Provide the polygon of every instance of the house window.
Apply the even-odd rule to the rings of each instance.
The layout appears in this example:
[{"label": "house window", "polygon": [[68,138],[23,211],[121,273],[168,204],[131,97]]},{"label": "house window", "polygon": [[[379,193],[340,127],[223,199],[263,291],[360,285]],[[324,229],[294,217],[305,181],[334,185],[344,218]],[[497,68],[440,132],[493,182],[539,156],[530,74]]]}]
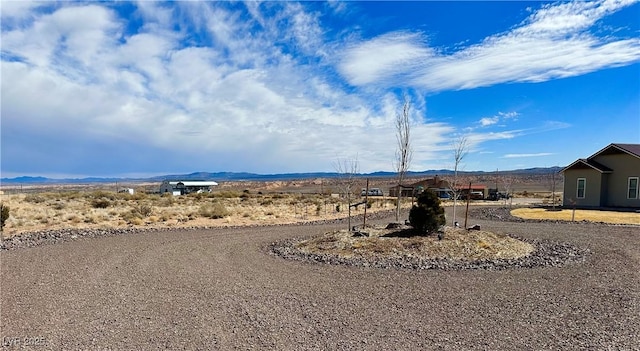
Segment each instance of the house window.
[{"label": "house window", "polygon": [[639,195],[639,177],[629,177],[628,180],[628,193],[627,198],[630,199],[638,199]]},{"label": "house window", "polygon": [[575,196],[579,199],[581,199],[585,198],[586,182],[586,178],[578,178],[577,181],[577,196]]}]

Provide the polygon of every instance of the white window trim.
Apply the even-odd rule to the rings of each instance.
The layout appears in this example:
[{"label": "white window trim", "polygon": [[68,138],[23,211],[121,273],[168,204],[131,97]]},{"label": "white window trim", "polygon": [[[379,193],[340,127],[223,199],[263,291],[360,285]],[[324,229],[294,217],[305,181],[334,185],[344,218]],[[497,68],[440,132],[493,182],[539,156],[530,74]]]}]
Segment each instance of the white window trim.
[{"label": "white window trim", "polygon": [[[576,189],[576,198],[579,199],[584,199],[586,196],[586,178],[577,178]],[[579,184],[582,179],[584,182],[583,192],[583,196],[581,198],[579,195]]]},{"label": "white window trim", "polygon": [[[634,199],[634,200],[639,198],[640,188],[640,181],[639,177],[630,177],[628,178],[627,191],[627,199]],[[636,190],[635,197],[629,197],[629,190],[631,189],[630,184],[631,186],[631,180],[634,179],[636,180]]]}]

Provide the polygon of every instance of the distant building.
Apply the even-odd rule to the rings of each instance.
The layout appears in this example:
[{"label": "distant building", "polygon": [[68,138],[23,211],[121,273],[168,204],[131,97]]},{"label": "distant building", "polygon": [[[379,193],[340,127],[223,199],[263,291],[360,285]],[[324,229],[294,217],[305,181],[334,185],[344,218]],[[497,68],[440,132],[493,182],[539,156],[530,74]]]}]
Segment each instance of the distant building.
[{"label": "distant building", "polygon": [[[437,195],[442,198],[448,198],[452,193],[449,183],[445,180],[441,178],[436,175],[435,177],[426,179],[419,181],[407,186],[407,185],[402,186],[401,195],[403,197],[410,197],[414,195],[414,194],[418,194],[425,190],[429,190],[433,191]],[[393,197],[397,197],[399,186],[394,186],[389,189],[389,196]]]},{"label": "distant building", "polygon": [[174,195],[183,195],[191,193],[195,193],[210,192],[212,187],[218,185],[218,183],[213,181],[170,181],[164,180],[160,187],[160,194],[170,193]]},{"label": "distant building", "polygon": [[133,188],[122,188],[118,190],[118,193],[127,193],[133,195],[135,191],[134,190]]},{"label": "distant building", "polygon": [[589,208],[608,207],[620,207],[640,209],[640,144],[617,144],[613,143],[585,159],[578,159],[560,171],[564,176],[563,207],[585,207]]},{"label": "distant building", "polygon": [[481,199],[485,199],[488,195],[488,190],[486,185],[480,184],[471,184],[470,187],[467,183],[467,185],[460,185],[459,190],[459,199],[466,199],[468,195],[472,199],[480,200]]}]

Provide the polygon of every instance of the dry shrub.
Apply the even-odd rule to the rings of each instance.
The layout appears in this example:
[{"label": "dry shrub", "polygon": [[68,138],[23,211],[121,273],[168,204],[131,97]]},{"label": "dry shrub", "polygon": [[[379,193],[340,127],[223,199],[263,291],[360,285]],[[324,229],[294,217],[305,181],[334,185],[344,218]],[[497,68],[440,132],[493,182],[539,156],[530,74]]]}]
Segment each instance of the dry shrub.
[{"label": "dry shrub", "polygon": [[93,191],[95,192],[87,193],[86,197],[92,199],[97,199],[104,198],[113,201],[117,199],[117,194],[115,193],[104,191]]},{"label": "dry shrub", "polygon": [[136,206],[135,205],[131,211],[133,214],[141,218],[147,217],[151,215],[153,212],[153,208],[150,204],[143,203]]},{"label": "dry shrub", "polygon": [[175,200],[173,195],[167,193],[166,195],[162,195],[158,202],[157,203],[158,206],[165,207],[169,207],[173,206],[176,201]]},{"label": "dry shrub", "polygon": [[93,216],[88,216],[90,217],[85,217],[84,222],[88,224],[93,224],[97,223],[96,218]]},{"label": "dry shrub", "polygon": [[142,219],[137,217],[132,217],[130,221],[127,221],[131,224],[136,225],[142,225],[144,223]]},{"label": "dry shrub", "polygon": [[241,195],[242,194],[236,191],[219,191],[221,192],[212,193],[214,197],[219,198],[239,198]]},{"label": "dry shrub", "polygon": [[206,218],[217,219],[226,217],[230,215],[230,213],[224,205],[220,203],[212,203],[214,204],[202,205],[199,209],[198,214],[201,216]]},{"label": "dry shrub", "polygon": [[99,208],[103,209],[108,207],[111,206],[112,201],[106,198],[96,198],[91,201],[91,206],[94,208]]},{"label": "dry shrub", "polygon": [[146,193],[142,192],[136,192],[133,194],[126,194],[130,200],[137,200],[139,201],[141,200],[145,200],[149,197],[148,196]]},{"label": "dry shrub", "polygon": [[268,199],[263,199],[258,203],[262,206],[270,206],[274,204],[273,200],[266,198]]},{"label": "dry shrub", "polygon": [[128,223],[132,224],[134,221],[139,220],[140,220],[141,223],[141,218],[131,211],[120,214],[121,218]]},{"label": "dry shrub", "polygon": [[55,202],[51,204],[51,207],[56,210],[61,210],[65,209],[67,205],[66,203],[59,200],[56,200]]},{"label": "dry shrub", "polygon": [[59,200],[73,200],[78,199],[82,197],[81,193],[77,191],[72,191],[68,192],[65,192],[57,193],[55,198]]},{"label": "dry shrub", "polygon": [[45,202],[45,198],[43,196],[36,194],[29,194],[25,196],[24,201],[30,203],[35,203],[33,204],[41,203]]}]

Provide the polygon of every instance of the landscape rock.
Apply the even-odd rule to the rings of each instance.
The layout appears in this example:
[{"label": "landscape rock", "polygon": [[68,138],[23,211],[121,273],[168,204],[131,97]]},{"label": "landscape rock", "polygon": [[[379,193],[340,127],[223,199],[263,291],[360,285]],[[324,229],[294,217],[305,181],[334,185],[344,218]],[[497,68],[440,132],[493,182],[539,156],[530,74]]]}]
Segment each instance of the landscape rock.
[{"label": "landscape rock", "polygon": [[411,256],[391,257],[376,255],[371,258],[359,257],[345,257],[323,253],[309,253],[298,250],[295,246],[302,238],[286,240],[272,243],[269,247],[269,252],[274,255],[291,260],[362,267],[372,267],[386,269],[399,269],[422,270],[428,269],[451,270],[479,269],[490,270],[519,269],[541,267],[559,267],[567,264],[584,262],[590,254],[590,250],[577,247],[567,243],[560,243],[544,240],[529,240],[512,236],[517,239],[532,244],[536,249],[530,255],[515,259],[474,260],[457,260],[441,258],[435,258],[431,259]]}]

